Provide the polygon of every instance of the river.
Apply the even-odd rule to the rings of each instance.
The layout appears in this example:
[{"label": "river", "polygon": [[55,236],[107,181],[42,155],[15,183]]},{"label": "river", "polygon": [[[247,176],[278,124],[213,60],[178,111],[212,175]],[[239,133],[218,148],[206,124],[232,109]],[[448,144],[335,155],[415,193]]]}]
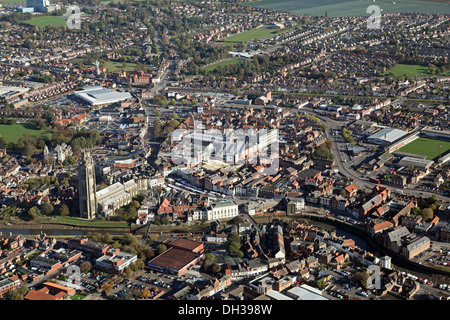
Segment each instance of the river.
[{"label": "river", "polygon": [[[71,237],[85,235],[90,232],[97,233],[107,233],[113,236],[120,236],[131,231],[125,229],[121,231],[116,230],[100,229],[87,230],[67,229],[59,229],[19,228],[0,228],[0,232],[5,236],[9,236],[9,234],[16,235],[20,234],[26,236],[38,235],[42,231],[49,236],[62,237],[66,236]],[[308,219],[310,223],[328,230],[336,230],[337,235],[352,239],[355,241],[355,245],[374,254],[377,257],[383,256],[363,238],[347,230],[340,229],[327,223],[315,221]],[[427,278],[436,283],[445,283],[450,284],[450,277],[428,274],[421,272],[410,270],[406,268],[398,266],[394,264],[396,269],[418,276],[420,278]]]},{"label": "river", "polygon": [[[327,230],[336,230],[336,234],[339,236],[344,236],[355,241],[355,245],[374,254],[375,256],[380,257],[385,254],[380,254],[380,252],[363,238],[347,230],[343,230],[331,225],[321,222],[314,221],[308,219],[309,222],[314,225],[325,228]],[[397,270],[403,271],[407,273],[415,275],[419,278],[428,279],[434,283],[439,284],[450,284],[450,277],[443,275],[428,273],[423,272],[409,269],[404,266],[400,266],[393,262],[394,268]]]}]

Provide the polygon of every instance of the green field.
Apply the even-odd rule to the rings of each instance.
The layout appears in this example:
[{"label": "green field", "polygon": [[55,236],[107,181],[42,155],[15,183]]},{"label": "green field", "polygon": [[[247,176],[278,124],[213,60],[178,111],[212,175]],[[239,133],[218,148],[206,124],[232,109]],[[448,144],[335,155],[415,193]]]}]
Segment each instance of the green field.
[{"label": "green field", "polygon": [[128,223],[124,221],[90,221],[81,219],[74,217],[68,217],[58,216],[54,218],[48,223],[55,223],[66,224],[83,227],[87,227],[108,228],[125,228],[129,227]]},{"label": "green field", "polygon": [[23,21],[26,23],[34,26],[38,26],[39,28],[43,28],[50,25],[57,26],[66,26],[66,21],[64,18],[57,16],[38,16],[29,20]]},{"label": "green field", "polygon": [[212,71],[216,69],[216,68],[220,66],[224,66],[232,64],[235,64],[240,62],[243,61],[237,58],[230,58],[232,59],[228,59],[215,64],[209,65],[203,68],[206,71]]},{"label": "green field", "polygon": [[418,65],[396,64],[394,67],[386,71],[384,74],[385,75],[392,73],[394,76],[401,77],[405,74],[409,77],[421,76],[425,76],[429,75],[428,71],[429,71],[427,67],[419,65]]},{"label": "green field", "polygon": [[373,13],[367,13],[367,8],[371,5],[375,5],[379,6],[383,13],[404,12],[435,13],[450,13],[450,8],[446,1],[414,0],[376,0],[375,2],[372,0],[285,0],[262,0],[260,1],[253,1],[245,3],[245,5],[276,10],[281,11],[285,11],[314,16],[323,16],[326,14],[330,17],[368,16]]},{"label": "green field", "polygon": [[11,142],[16,143],[23,135],[27,134],[37,136],[45,133],[52,132],[49,130],[41,130],[35,129],[30,126],[19,124],[15,124],[9,125],[1,124],[0,127],[0,136],[2,136],[7,142]]},{"label": "green field", "polygon": [[441,157],[449,152],[450,152],[450,142],[446,141],[439,140],[421,137],[415,140],[403,147],[397,150],[401,152],[405,152],[427,156],[426,159],[429,160],[434,160],[434,161],[438,160],[440,152],[440,146],[442,143],[442,152]]},{"label": "green field", "polygon": [[27,1],[25,0],[0,0],[0,5],[5,4],[20,3],[24,3]]},{"label": "green field", "polygon": [[279,29],[272,28],[267,26],[251,29],[240,33],[232,35],[222,40],[225,45],[231,45],[252,40],[266,39],[275,36],[279,32],[283,32],[284,29],[279,30]]},{"label": "green field", "polygon": [[[405,73],[409,77],[414,77],[416,76],[421,77],[428,76],[432,76],[432,74],[429,70],[427,66],[417,65],[400,64],[396,64],[395,66],[388,70],[384,72],[384,75],[387,75],[391,73],[395,76],[398,77],[403,77]],[[443,75],[445,76],[450,75],[450,70],[447,70]]]},{"label": "green field", "polygon": [[71,300],[83,300],[86,296],[87,295],[77,293],[70,297]]},{"label": "green field", "polygon": [[121,62],[111,61],[107,61],[101,66],[107,69],[107,72],[117,72],[121,71],[130,72],[134,71],[137,65],[136,63]]}]

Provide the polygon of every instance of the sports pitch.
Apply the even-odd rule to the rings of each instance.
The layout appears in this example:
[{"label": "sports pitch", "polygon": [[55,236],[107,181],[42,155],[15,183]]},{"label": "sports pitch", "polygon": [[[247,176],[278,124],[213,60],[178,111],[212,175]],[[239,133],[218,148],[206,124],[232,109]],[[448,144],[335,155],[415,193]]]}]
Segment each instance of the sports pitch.
[{"label": "sports pitch", "polygon": [[282,32],[286,30],[280,30],[266,26],[262,26],[264,27],[255,28],[236,34],[230,36],[222,40],[226,46],[227,45],[237,44],[241,42],[246,42],[252,40],[266,39],[275,36],[279,31]]},{"label": "sports pitch", "polygon": [[442,145],[441,156],[443,156],[449,152],[450,152],[450,142],[441,140],[420,137],[405,146],[404,146],[397,151],[405,152],[422,155],[426,156],[426,160],[432,160],[436,161],[440,156],[440,145]]},{"label": "sports pitch", "polygon": [[66,26],[66,21],[64,18],[57,16],[36,16],[38,17],[33,17],[32,19],[24,21],[25,23],[42,28],[43,28],[50,25],[57,26]]}]

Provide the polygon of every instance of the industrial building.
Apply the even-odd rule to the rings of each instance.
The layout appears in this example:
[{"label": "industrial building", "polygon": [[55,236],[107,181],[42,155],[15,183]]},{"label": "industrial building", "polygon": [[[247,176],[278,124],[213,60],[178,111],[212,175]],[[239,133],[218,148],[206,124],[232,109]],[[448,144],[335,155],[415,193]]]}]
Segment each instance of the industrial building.
[{"label": "industrial building", "polygon": [[384,145],[388,145],[407,135],[407,132],[402,130],[391,128],[385,128],[368,137],[368,142],[370,143]]},{"label": "industrial building", "polygon": [[108,89],[104,88],[101,86],[91,86],[83,88],[82,90],[74,92],[75,97],[76,97],[87,103],[91,105],[96,106],[106,105],[122,101],[132,98],[132,95],[128,92],[123,92],[115,91]]},{"label": "industrial building", "polygon": [[399,166],[404,167],[412,167],[417,168],[423,170],[427,170],[432,164],[433,166],[434,161],[430,160],[422,159],[414,157],[403,157],[398,163]]}]

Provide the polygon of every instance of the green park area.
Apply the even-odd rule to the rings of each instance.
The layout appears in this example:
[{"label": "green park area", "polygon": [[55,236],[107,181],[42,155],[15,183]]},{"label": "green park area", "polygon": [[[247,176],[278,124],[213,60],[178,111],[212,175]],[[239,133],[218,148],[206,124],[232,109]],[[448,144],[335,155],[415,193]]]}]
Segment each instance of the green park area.
[{"label": "green park area", "polygon": [[66,26],[66,21],[64,18],[57,16],[36,16],[29,20],[25,20],[24,22],[31,25],[36,26],[40,27],[38,28],[43,28],[50,25],[57,26]]},{"label": "green park area", "polygon": [[231,59],[224,60],[220,62],[208,65],[209,66],[204,67],[204,70],[207,71],[212,71],[216,69],[216,68],[220,66],[224,66],[234,64],[239,63],[241,60],[237,58],[229,58]]},{"label": "green park area", "polygon": [[396,64],[395,66],[388,70],[383,74],[387,75],[392,73],[392,74],[397,77],[403,77],[405,73],[409,77],[421,76],[425,76],[429,75],[429,71],[427,67],[425,66],[418,65]]},{"label": "green park area", "polygon": [[253,40],[266,39],[275,36],[277,33],[285,31],[284,29],[277,29],[272,26],[263,26],[261,27],[255,28],[236,34],[230,36],[222,40],[225,45],[232,45]]},{"label": "green park area", "polygon": [[106,68],[107,72],[120,72],[118,71],[132,72],[134,71],[137,65],[136,63],[122,62],[113,61],[109,60],[110,61],[106,61],[103,65],[100,65],[105,68]]},{"label": "green park area", "polygon": [[445,141],[434,139],[420,137],[403,147],[397,151],[405,152],[422,155],[426,156],[426,160],[432,160],[436,161],[439,157],[444,155],[450,152],[450,141]]},{"label": "green park area", "polygon": [[11,142],[15,143],[23,136],[27,134],[37,136],[48,133],[52,131],[47,129],[45,130],[40,130],[33,127],[29,125],[17,124],[0,124],[0,136],[4,138],[7,142]]},{"label": "green park area", "polygon": [[[428,77],[433,75],[429,68],[427,66],[419,65],[400,64],[396,64],[395,66],[388,70],[384,72],[384,75],[387,75],[392,74],[397,77],[402,77],[406,74],[408,77],[412,78],[416,76],[420,77],[427,76],[429,76]],[[447,70],[442,73],[438,75],[443,75],[445,76],[450,75],[450,70]]]},{"label": "green park area", "polygon": [[0,5],[5,4],[19,3],[23,3],[27,1],[25,0],[0,0]]},{"label": "green park area", "polygon": [[126,221],[106,221],[86,220],[73,217],[57,216],[46,222],[51,223],[64,224],[81,227],[112,228],[125,228],[130,226]]}]

